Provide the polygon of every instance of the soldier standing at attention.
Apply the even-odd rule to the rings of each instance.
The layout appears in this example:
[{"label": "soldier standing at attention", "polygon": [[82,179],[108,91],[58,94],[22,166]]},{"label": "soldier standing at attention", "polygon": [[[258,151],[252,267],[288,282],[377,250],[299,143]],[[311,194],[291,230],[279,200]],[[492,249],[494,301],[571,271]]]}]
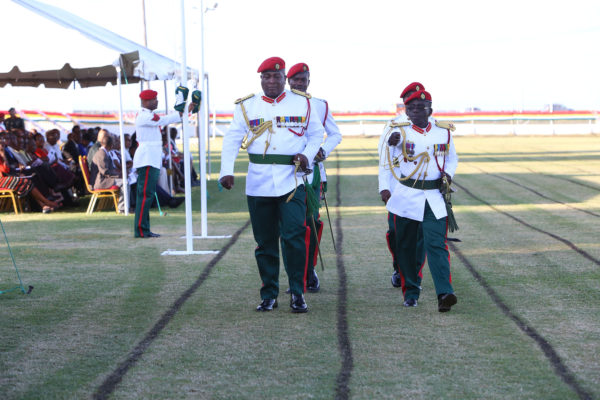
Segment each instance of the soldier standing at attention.
[{"label": "soldier standing at attention", "polygon": [[[382,201],[386,204],[398,182],[387,170],[393,166],[387,164],[386,157],[381,157],[386,148],[392,132],[389,128],[392,125],[398,126],[402,124],[409,126],[410,124],[406,114],[401,114],[389,122],[381,135],[378,148],[380,157],[379,174],[379,191]],[[388,230],[386,234],[387,245],[392,257],[394,271],[391,280],[392,286],[397,287],[401,287],[401,277],[395,256],[395,236],[393,215],[388,212]],[[422,229],[420,229],[418,234],[417,243],[417,263],[419,267],[418,278],[418,285],[421,286],[422,274],[422,269],[425,263],[426,257],[425,251],[423,245],[423,238]],[[402,92],[400,96],[404,102],[407,98],[415,92],[421,90],[425,90],[425,86],[418,82],[413,82],[406,87]],[[392,163],[397,173],[399,167],[397,149],[392,149]],[[435,123],[432,117],[429,117],[429,122]],[[388,144],[393,145],[397,145],[397,141]]]},{"label": "soldier standing at attention", "polygon": [[[312,173],[307,178],[308,183],[312,185],[315,192],[322,198],[321,193],[327,192],[327,179],[323,162],[341,141],[342,137],[341,133],[329,109],[328,101],[309,96],[311,102],[312,110],[318,117],[324,127],[326,133],[326,137],[315,158],[311,164]],[[317,232],[316,238],[314,233],[310,235],[309,260],[307,275],[307,291],[312,292],[318,292],[320,288],[320,283],[315,268],[317,264],[318,252],[317,237],[320,244],[323,226],[318,210],[314,214],[306,217],[314,219],[315,225]],[[290,68],[287,75],[289,85],[291,89],[305,93],[310,83],[310,71],[308,65],[304,63],[298,63]]]},{"label": "soldier standing at attention", "polygon": [[[146,238],[159,237],[160,235],[150,231],[149,210],[155,198],[156,185],[159,177],[162,160],[162,139],[160,127],[175,123],[180,122],[188,91],[186,87],[178,87],[175,93],[178,97],[176,107],[179,112],[172,113],[162,117],[153,112],[158,107],[157,92],[152,90],[145,90],[140,93],[141,109],[137,115],[135,123],[138,146],[133,159],[133,168],[137,170],[137,185],[136,204],[134,224],[134,238]],[[192,102],[189,107],[190,111],[196,108],[196,104]]]},{"label": "soldier standing at attention", "polygon": [[281,236],[284,266],[288,276],[291,295],[290,307],[293,313],[303,313],[308,311],[304,296],[308,258],[308,243],[311,232],[306,222],[306,193],[302,177],[317,153],[323,138],[323,127],[318,118],[311,114],[311,105],[307,96],[285,90],[285,61],[278,57],[273,57],[264,61],[258,68],[263,93],[248,96],[237,100],[232,123],[224,138],[221,159],[220,184],[228,190],[234,186],[234,163],[240,148],[247,149],[250,161],[246,181],[246,195],[254,237],[257,243],[255,255],[262,284],[260,291],[262,301],[256,311],[270,311],[278,306],[277,299],[279,292],[279,240]]},{"label": "soldier standing at attention", "polygon": [[[395,146],[400,152],[398,169],[392,167],[387,170],[400,184],[396,185],[385,206],[392,215],[395,234],[395,247],[394,251],[400,274],[405,307],[416,307],[420,292],[418,283],[417,242],[418,230],[422,229],[424,246],[437,295],[439,312],[447,312],[458,302],[451,283],[449,252],[446,241],[448,228],[456,229],[449,199],[450,185],[458,164],[458,160],[451,134],[451,125],[440,123],[430,123],[429,118],[432,113],[432,96],[424,90],[418,90],[405,99],[407,115],[411,123],[390,124],[387,128],[391,137],[389,141],[399,143]],[[388,164],[392,164],[390,147],[386,147],[382,154]]]}]

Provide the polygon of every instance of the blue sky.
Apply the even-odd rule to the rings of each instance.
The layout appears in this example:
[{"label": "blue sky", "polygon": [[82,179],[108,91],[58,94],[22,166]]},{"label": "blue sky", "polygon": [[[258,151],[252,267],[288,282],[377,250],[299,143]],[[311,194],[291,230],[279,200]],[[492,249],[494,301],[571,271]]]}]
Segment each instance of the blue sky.
[{"label": "blue sky", "polygon": [[[432,94],[436,110],[463,110],[473,106],[488,110],[541,109],[548,103],[560,103],[575,109],[600,109],[600,76],[598,72],[600,33],[600,2],[575,0],[566,2],[511,0],[499,2],[477,1],[356,1],[220,0],[217,9],[205,13],[206,55],[205,67],[210,76],[212,105],[219,110],[231,110],[234,99],[260,90],[256,69],[262,60],[273,55],[283,57],[289,66],[302,60],[312,68],[310,93],[328,100],[335,111],[392,110],[402,88],[414,80],[421,81]],[[60,67],[68,60],[76,67],[111,63],[117,56],[78,37],[77,33],[53,25],[8,0],[1,0],[6,14],[3,18],[4,32],[19,32],[5,44],[0,69],[7,72],[13,65],[25,66],[21,70]],[[15,88],[1,89],[0,109],[15,104],[23,108],[62,109],[117,109],[118,103],[115,87],[79,90],[19,89]],[[138,42],[143,43],[142,0],[42,0],[62,8]],[[170,57],[180,59],[179,1],[146,0],[148,46]],[[188,65],[200,67],[200,0],[186,0]],[[133,85],[124,92],[125,109],[136,109],[139,86]],[[216,0],[205,1],[205,7],[213,5]]]}]

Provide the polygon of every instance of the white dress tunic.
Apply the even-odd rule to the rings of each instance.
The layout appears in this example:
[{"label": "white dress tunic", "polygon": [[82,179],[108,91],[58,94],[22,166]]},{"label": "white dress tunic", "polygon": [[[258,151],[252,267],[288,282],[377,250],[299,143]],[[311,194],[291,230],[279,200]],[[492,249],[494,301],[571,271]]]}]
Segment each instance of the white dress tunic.
[{"label": "white dress tunic", "polygon": [[[242,111],[241,104],[243,104],[251,126],[257,126],[263,122],[272,121],[273,133],[265,130],[247,149],[248,153],[261,155],[265,154],[266,142],[269,141],[269,145],[266,149],[266,154],[293,155],[300,153],[306,156],[309,161],[313,160],[322,142],[324,129],[318,117],[311,108],[310,103],[304,96],[286,90],[276,99],[270,99],[261,93],[244,100],[236,106],[232,123],[223,141],[220,177],[234,175],[234,164],[244,137],[248,132],[248,140],[254,135],[250,132]],[[294,165],[266,164],[249,163],[246,184],[246,196],[278,197],[290,192],[296,187],[296,183],[301,184],[303,172],[294,177]]]},{"label": "white dress tunic", "polygon": [[[449,130],[438,127],[430,122],[425,130],[413,125],[402,127],[406,135],[407,148],[410,152],[409,156],[416,155],[425,152],[429,155],[430,161],[421,168],[411,179],[437,180],[442,177],[441,168],[453,178],[458,164],[458,157],[456,153],[452,137]],[[386,207],[388,211],[396,215],[418,221],[423,221],[425,202],[428,202],[436,218],[439,219],[447,216],[446,208],[442,194],[438,189],[423,190],[418,188],[419,182],[412,188],[399,183],[392,187],[393,177],[389,167],[380,172],[380,189],[388,184],[393,191]],[[390,148],[398,157],[399,167],[394,169],[399,178],[398,171],[404,176],[408,176],[417,168],[418,161],[409,161],[403,157],[402,152],[403,141],[401,136],[400,144]],[[435,145],[447,146],[448,150],[446,155],[435,154]],[[394,128],[393,132],[400,132],[400,128]],[[383,158],[387,158],[384,152]],[[423,177],[426,171],[426,178]]]},{"label": "white dress tunic", "polygon": [[162,137],[160,127],[179,122],[181,121],[181,117],[178,112],[172,113],[162,117],[150,110],[142,108],[136,117],[135,125],[136,129],[136,139],[139,145],[134,154],[133,165],[134,169],[150,166],[159,170],[162,163]]}]

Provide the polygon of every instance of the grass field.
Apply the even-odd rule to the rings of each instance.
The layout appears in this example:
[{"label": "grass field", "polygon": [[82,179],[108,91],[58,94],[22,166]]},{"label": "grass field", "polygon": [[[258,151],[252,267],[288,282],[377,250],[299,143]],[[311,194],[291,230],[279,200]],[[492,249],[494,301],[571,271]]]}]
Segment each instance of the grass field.
[{"label": "grass field", "polygon": [[[403,308],[400,290],[390,286],[391,260],[385,243],[386,213],[377,193],[377,138],[347,137],[328,160],[329,205],[339,253],[334,252],[328,226],[324,230],[322,248],[326,271],[320,272],[322,292],[306,295],[310,311],[303,315],[290,314],[284,293],[280,294],[280,307],[271,313],[255,313],[261,285],[253,255],[254,246],[243,190],[247,156],[238,157],[236,185],[231,192],[218,192],[215,180],[209,182],[209,235],[235,234],[231,239],[195,240],[195,249],[223,249],[218,256],[160,256],[163,249],[185,250],[184,206],[161,218],[155,210],[151,215],[152,230],[164,235],[159,239],[133,240],[132,218],[105,211],[88,216],[83,212],[58,212],[51,214],[0,215],[25,285],[36,286],[29,296],[16,291],[0,295],[0,399],[73,399],[96,398],[127,399],[335,399],[599,399],[600,391],[600,136],[546,137],[456,137],[455,142],[460,158],[453,203],[460,230],[450,235],[462,241],[450,243],[453,284],[460,302],[447,314],[438,313],[432,280],[426,269],[418,308]],[[5,242],[0,251],[0,291],[18,283]],[[194,210],[199,210],[199,191],[194,187]],[[200,233],[199,212],[194,215],[195,233]],[[213,171],[218,171],[219,156],[213,156]],[[282,293],[288,286],[282,267]]]}]

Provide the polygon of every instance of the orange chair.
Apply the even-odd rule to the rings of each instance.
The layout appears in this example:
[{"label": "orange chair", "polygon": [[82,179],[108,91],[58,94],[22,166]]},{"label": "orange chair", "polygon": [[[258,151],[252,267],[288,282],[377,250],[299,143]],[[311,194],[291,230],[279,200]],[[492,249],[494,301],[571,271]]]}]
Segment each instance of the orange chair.
[{"label": "orange chair", "polygon": [[106,189],[93,189],[93,187],[90,183],[90,174],[87,161],[87,156],[79,156],[79,163],[86,186],[87,189],[92,196],[88,205],[87,214],[92,214],[97,203],[98,199],[104,199],[112,197],[117,214],[119,214],[118,205],[118,197],[120,189],[116,186]]},{"label": "orange chair", "polygon": [[[15,214],[19,215],[18,214],[23,212],[21,205],[21,202],[19,198],[17,193],[13,190],[4,188],[6,189],[0,189],[0,199],[11,199]],[[3,202],[5,200],[0,200],[1,201]]]}]

